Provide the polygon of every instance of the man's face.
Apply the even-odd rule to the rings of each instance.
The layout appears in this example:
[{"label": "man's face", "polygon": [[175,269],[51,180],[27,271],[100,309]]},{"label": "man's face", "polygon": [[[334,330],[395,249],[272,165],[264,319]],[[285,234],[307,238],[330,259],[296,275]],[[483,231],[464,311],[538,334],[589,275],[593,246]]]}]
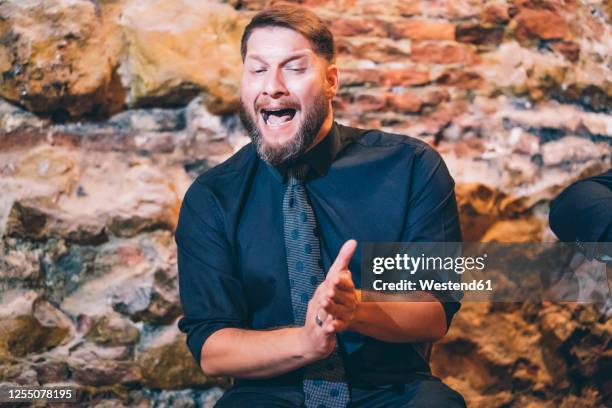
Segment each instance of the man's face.
[{"label": "man's face", "polygon": [[281,27],[264,27],[253,30],[248,40],[241,85],[241,108],[240,117],[261,158],[275,165],[291,161],[305,152],[317,136],[322,125],[331,114],[330,102],[336,90],[337,80],[337,72],[335,66],[330,66],[325,59],[315,53],[308,39],[296,31]]}]

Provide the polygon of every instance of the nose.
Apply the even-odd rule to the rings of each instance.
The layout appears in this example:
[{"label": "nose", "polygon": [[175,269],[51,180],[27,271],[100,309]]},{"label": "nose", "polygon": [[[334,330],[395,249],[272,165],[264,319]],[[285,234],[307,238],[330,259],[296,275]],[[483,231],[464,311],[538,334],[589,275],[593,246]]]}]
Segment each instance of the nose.
[{"label": "nose", "polygon": [[266,77],[263,92],[263,94],[269,96],[273,98],[277,98],[288,94],[288,91],[285,85],[281,70],[277,69],[270,69]]}]

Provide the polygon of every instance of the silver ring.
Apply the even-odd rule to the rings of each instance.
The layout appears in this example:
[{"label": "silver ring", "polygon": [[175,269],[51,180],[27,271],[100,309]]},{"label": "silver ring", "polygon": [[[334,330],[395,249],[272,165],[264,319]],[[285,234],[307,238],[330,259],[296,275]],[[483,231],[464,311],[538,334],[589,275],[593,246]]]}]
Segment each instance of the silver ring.
[{"label": "silver ring", "polygon": [[322,326],[324,322],[323,322],[318,315],[318,311],[315,315],[315,320],[316,324],[320,327]]}]

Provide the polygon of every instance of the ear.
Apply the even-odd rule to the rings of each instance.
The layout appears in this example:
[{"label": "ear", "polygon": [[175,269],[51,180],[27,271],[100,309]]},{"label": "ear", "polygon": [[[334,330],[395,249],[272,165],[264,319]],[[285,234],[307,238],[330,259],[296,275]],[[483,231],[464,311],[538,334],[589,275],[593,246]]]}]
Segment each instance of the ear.
[{"label": "ear", "polygon": [[337,66],[334,64],[329,64],[326,68],[326,87],[327,95],[329,99],[333,98],[337,94],[339,87],[339,74]]}]

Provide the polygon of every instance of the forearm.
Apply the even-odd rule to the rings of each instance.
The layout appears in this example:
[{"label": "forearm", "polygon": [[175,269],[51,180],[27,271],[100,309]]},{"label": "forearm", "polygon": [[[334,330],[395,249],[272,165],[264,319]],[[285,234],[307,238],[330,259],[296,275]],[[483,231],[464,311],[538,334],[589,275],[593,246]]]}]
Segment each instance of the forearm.
[{"label": "forearm", "polygon": [[436,341],[446,333],[446,317],[444,309],[439,301],[432,295],[426,292],[417,292],[415,301],[401,301],[391,295],[375,294],[381,301],[361,301],[362,294],[359,290],[357,294],[359,301],[349,329],[386,342],[413,342]]},{"label": "forearm", "polygon": [[310,356],[303,344],[303,338],[302,327],[291,327],[264,331],[248,330],[232,328],[221,329],[211,335],[206,341],[202,349],[201,368],[207,375],[241,378],[263,378],[275,376],[291,371],[311,362],[315,357]]}]

